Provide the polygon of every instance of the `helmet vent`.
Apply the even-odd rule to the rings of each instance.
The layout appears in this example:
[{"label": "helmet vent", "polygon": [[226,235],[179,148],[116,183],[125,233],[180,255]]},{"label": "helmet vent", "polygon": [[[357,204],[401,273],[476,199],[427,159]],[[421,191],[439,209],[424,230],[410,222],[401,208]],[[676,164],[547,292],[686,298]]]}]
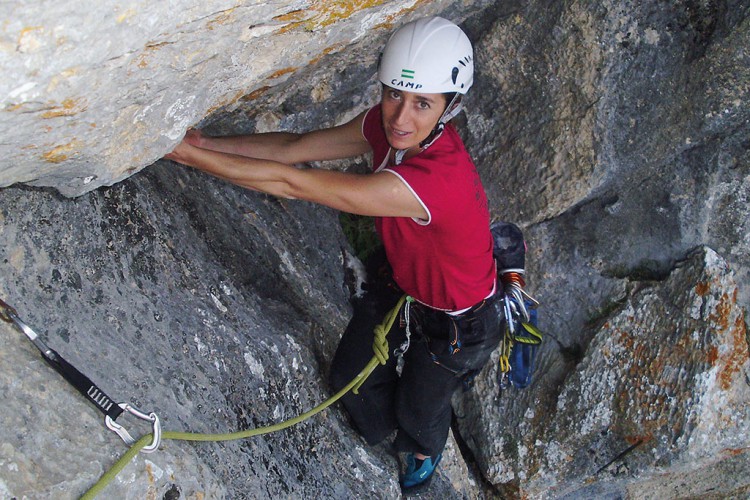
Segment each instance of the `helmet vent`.
[{"label": "helmet vent", "polygon": [[452,78],[453,84],[456,84],[458,75],[459,73],[459,69],[458,67],[454,67],[452,71]]}]

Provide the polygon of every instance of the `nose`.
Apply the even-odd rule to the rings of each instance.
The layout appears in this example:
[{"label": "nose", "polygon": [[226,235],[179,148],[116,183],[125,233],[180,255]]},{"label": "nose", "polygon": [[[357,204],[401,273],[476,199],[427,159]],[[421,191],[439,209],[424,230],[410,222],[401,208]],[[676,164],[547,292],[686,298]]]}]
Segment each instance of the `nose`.
[{"label": "nose", "polygon": [[403,124],[409,121],[409,110],[405,103],[403,102],[398,104],[393,117],[393,124]]}]

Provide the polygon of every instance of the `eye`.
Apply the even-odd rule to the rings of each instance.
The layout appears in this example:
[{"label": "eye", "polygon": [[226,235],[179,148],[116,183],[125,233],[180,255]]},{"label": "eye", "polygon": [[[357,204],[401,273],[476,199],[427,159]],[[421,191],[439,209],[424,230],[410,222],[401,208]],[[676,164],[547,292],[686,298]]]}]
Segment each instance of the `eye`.
[{"label": "eye", "polygon": [[392,89],[390,89],[388,94],[390,98],[396,100],[400,99],[401,95],[399,91]]},{"label": "eye", "polygon": [[430,109],[431,106],[430,105],[427,101],[419,101],[417,105],[419,109],[421,109],[425,110]]}]

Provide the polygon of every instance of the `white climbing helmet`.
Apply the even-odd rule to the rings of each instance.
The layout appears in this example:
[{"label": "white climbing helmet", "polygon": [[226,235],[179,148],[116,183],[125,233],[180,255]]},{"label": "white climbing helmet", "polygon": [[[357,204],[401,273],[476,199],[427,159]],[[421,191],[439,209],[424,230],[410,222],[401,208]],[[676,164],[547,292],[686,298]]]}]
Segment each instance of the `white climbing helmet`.
[{"label": "white climbing helmet", "polygon": [[435,16],[422,18],[402,26],[390,38],[383,51],[377,78],[384,84],[399,90],[424,93],[443,93],[454,92],[465,95],[473,83],[473,52],[471,42],[463,31],[455,24],[443,18]]}]

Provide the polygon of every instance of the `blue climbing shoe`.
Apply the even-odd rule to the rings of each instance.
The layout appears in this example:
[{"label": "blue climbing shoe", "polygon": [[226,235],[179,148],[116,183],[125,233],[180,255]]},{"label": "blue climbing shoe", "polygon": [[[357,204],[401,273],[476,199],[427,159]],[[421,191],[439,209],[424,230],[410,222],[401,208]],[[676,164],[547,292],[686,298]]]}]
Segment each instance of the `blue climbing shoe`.
[{"label": "blue climbing shoe", "polygon": [[417,493],[427,488],[442,457],[442,454],[437,455],[433,462],[433,458],[427,458],[418,465],[413,453],[407,455],[406,463],[407,465],[405,473],[400,478],[400,482],[402,493],[406,495]]}]

